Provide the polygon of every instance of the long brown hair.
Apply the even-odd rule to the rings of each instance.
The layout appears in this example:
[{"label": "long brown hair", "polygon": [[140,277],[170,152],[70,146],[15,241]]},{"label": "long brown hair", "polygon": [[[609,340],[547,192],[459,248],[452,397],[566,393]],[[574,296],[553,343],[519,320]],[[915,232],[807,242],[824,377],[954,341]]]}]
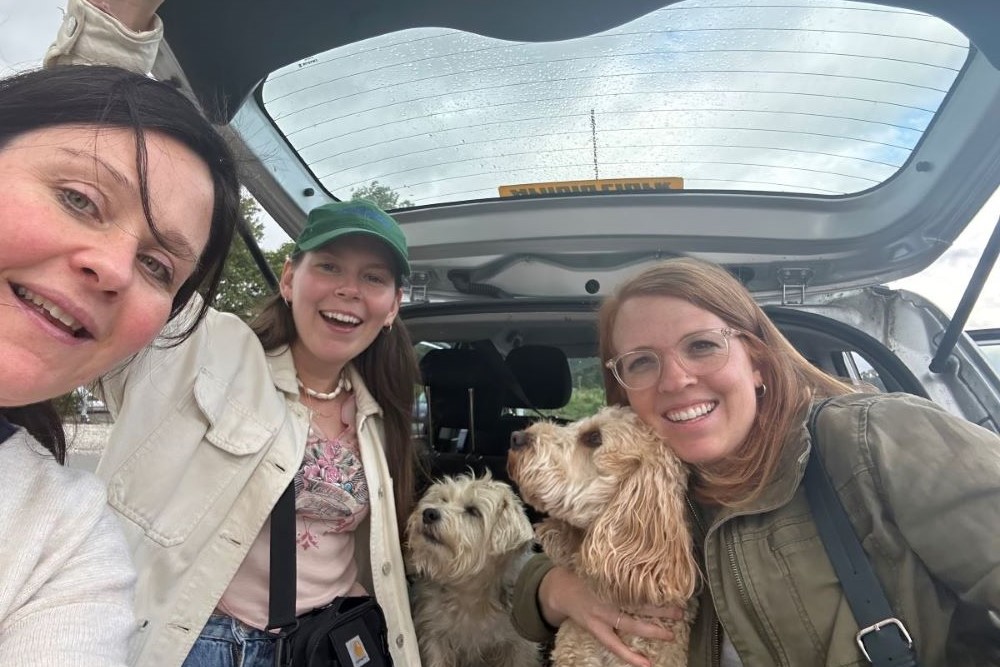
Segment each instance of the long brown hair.
[{"label": "long brown hair", "polygon": [[[739,505],[753,500],[774,477],[786,439],[801,420],[813,397],[840,395],[855,392],[855,388],[828,375],[807,361],[779,331],[740,282],[720,266],[689,258],[676,258],[659,263],[626,281],[602,305],[599,314],[600,356],[606,362],[618,353],[612,346],[612,334],[621,305],[630,298],[642,296],[659,296],[679,298],[716,315],[732,327],[750,334],[739,338],[745,345],[752,364],[758,369],[767,388],[765,394],[758,398],[757,415],[745,440],[737,451],[725,459],[707,466],[696,466],[692,489],[694,497],[704,502],[729,506]],[[627,395],[608,368],[601,366],[608,404],[628,405]]]},{"label": "long brown hair", "polygon": [[[415,503],[416,457],[411,435],[414,388],[418,381],[419,371],[411,340],[403,322],[397,316],[390,329],[383,328],[372,343],[351,362],[355,369],[361,376],[369,392],[382,409],[385,434],[384,446],[389,472],[392,478],[398,527],[402,538],[403,527]],[[268,298],[262,305],[259,313],[250,324],[267,352],[272,352],[291,345],[298,337],[291,309],[279,294]],[[297,267],[304,254],[291,256],[292,265]],[[396,276],[397,290],[401,283],[401,276]]]}]

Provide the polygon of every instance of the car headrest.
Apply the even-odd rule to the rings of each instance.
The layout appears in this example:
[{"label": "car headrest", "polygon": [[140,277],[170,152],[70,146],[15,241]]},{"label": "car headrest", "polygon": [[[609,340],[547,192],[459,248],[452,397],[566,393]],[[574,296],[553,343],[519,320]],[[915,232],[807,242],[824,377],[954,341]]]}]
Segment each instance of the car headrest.
[{"label": "car headrest", "polygon": [[436,388],[476,388],[497,385],[496,380],[491,377],[488,363],[482,351],[474,349],[434,349],[427,352],[419,363],[424,385]]},{"label": "car headrest", "polygon": [[[473,423],[470,413],[470,402],[474,407],[474,422],[477,430],[493,428],[498,422],[502,409],[502,390],[493,373],[484,352],[476,349],[437,349],[428,351],[420,361],[423,384],[429,388],[431,418],[435,427],[470,428]],[[474,389],[470,397],[469,388]]]},{"label": "car headrest", "polygon": [[504,400],[506,407],[523,408],[554,409],[563,407],[569,402],[572,392],[572,380],[568,360],[564,352],[557,347],[538,345],[523,345],[510,351],[506,358],[506,363],[532,405],[523,405],[524,401],[515,396],[508,389]]}]

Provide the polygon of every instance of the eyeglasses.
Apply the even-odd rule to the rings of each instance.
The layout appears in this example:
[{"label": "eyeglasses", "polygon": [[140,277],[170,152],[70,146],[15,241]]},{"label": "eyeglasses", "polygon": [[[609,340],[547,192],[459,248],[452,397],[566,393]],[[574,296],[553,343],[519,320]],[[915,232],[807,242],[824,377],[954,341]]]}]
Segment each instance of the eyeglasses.
[{"label": "eyeglasses", "polygon": [[[730,328],[721,328],[694,332],[682,338],[669,352],[679,366],[692,375],[699,376],[711,373],[723,367],[728,360],[730,353],[730,338],[744,333]],[[659,382],[664,364],[663,357],[655,351],[647,349],[626,352],[606,362],[605,366],[610,369],[621,386],[632,391],[644,390]]]}]

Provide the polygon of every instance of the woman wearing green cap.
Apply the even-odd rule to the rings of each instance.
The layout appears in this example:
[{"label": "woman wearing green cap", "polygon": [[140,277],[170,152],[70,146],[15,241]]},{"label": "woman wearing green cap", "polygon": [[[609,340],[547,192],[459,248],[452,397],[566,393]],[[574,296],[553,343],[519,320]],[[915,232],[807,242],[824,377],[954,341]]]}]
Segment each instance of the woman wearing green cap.
[{"label": "woman wearing green cap", "polygon": [[405,240],[395,221],[371,203],[355,201],[324,205],[312,211],[280,278],[280,290],[249,327],[235,316],[212,310],[183,345],[149,351],[102,381],[105,398],[117,421],[97,471],[108,482],[110,503],[122,519],[138,570],[137,613],[141,629],[132,654],[132,664],[164,666],[272,666],[274,639],[268,633],[270,511],[290,483],[296,490],[296,614],[302,614],[344,595],[373,594],[386,615],[390,648],[396,665],[419,665],[403,566],[398,518],[408,515],[414,494],[414,457],[410,442],[410,414],[417,371],[409,337],[396,319],[401,299],[401,280],[409,271]]}]

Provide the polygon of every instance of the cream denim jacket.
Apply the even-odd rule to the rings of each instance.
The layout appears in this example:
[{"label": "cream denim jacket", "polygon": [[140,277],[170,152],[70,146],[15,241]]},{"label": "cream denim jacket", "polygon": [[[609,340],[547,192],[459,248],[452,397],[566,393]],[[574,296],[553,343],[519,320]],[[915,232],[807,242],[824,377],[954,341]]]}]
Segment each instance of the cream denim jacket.
[{"label": "cream denim jacket", "polygon": [[[107,483],[109,502],[122,521],[138,572],[136,604],[139,631],[130,655],[130,664],[146,667],[180,666],[284,489],[289,484],[303,457],[310,413],[300,403],[291,353],[284,349],[267,355],[253,332],[237,317],[212,310],[189,339],[175,348],[151,348],[101,381],[105,399],[117,421],[97,471]],[[420,663],[410,610],[394,505],[393,487],[384,454],[382,412],[353,368],[348,367],[357,402],[357,435],[372,504],[369,518],[355,531],[360,582],[376,597],[387,617],[390,648],[396,665],[413,667]]]}]

